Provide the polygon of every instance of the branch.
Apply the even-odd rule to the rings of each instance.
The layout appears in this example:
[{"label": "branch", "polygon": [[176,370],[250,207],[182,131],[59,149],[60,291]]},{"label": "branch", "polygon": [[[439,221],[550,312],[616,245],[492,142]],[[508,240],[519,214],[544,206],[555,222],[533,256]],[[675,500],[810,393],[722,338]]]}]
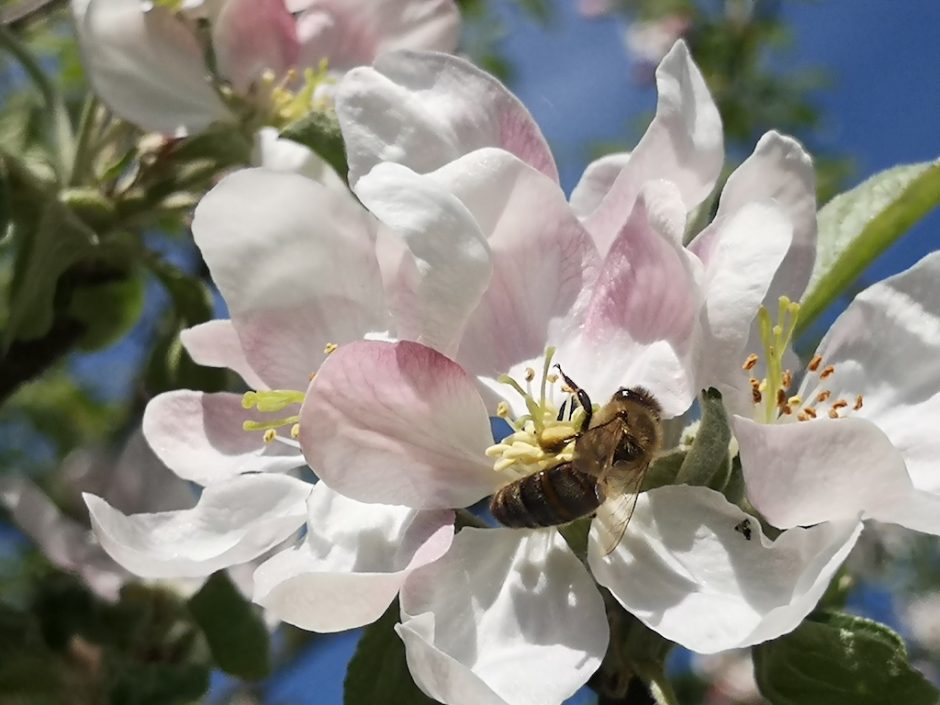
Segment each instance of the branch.
[{"label": "branch", "polygon": [[15,30],[21,30],[33,22],[43,18],[66,4],[66,0],[24,0],[15,6],[7,8],[0,12],[0,24]]}]

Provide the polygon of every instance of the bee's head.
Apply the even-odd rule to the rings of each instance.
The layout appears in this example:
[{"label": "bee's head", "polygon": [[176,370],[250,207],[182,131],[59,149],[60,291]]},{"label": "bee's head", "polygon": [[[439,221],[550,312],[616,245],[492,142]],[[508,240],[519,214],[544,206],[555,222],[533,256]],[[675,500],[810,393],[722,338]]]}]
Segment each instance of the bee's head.
[{"label": "bee's head", "polygon": [[643,387],[637,386],[628,388],[622,387],[613,395],[612,402],[629,402],[640,406],[659,419],[662,413],[662,408],[651,392]]}]

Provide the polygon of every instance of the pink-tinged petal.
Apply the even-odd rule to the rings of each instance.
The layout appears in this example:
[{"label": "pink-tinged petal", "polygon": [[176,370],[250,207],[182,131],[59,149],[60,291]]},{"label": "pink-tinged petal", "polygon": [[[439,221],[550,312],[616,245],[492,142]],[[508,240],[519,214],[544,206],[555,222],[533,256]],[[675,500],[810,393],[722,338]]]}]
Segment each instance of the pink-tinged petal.
[{"label": "pink-tinged petal", "polygon": [[462,529],[444,558],[415,572],[401,591],[402,624],[396,628],[405,644],[408,666],[416,682],[429,697],[453,705],[558,705],[581,687],[599,666],[608,644],[609,634],[603,602],[588,573],[555,530]]},{"label": "pink-tinged petal", "polygon": [[428,52],[399,51],[380,56],[373,67],[352,69],[340,82],[336,95],[336,108],[345,141],[350,168],[350,184],[384,160],[400,163],[420,173],[427,173],[465,154],[483,147],[501,147],[557,181],[558,177],[553,158],[541,132],[524,106],[500,82],[467,61],[453,56]]},{"label": "pink-tinged petal", "polygon": [[414,259],[414,266],[407,271],[409,281],[401,281],[401,289],[408,292],[397,312],[398,335],[424,343],[452,357],[455,353],[468,316],[476,307],[490,280],[491,266],[489,247],[472,215],[457,197],[431,177],[420,175],[401,165],[386,163],[379,165],[358,181],[354,190],[366,207],[403,239]]},{"label": "pink-tinged petal", "polygon": [[214,121],[233,119],[208,82],[203,54],[195,37],[186,26],[164,7],[153,5],[146,12],[140,0],[91,0],[83,12],[78,8],[76,22],[85,66],[95,91],[115,113],[146,130],[172,135],[203,130]]},{"label": "pink-tinged petal", "polygon": [[597,275],[598,257],[592,240],[572,212],[556,182],[506,151],[490,148],[471,152],[427,176],[462,204],[487,242],[492,262],[492,274],[478,306],[467,323],[456,359],[472,374],[497,375],[507,371],[514,363],[542,354],[548,344],[554,344],[570,335],[579,323],[589,296],[589,286]]},{"label": "pink-tinged petal", "polygon": [[237,477],[206,488],[195,507],[186,510],[126,516],[95,495],[85,495],[94,531],[103,547],[114,560],[134,574],[146,578],[203,577],[217,570],[254,559],[284,541],[303,525],[306,515],[306,500],[311,488],[308,483],[281,475],[250,475]]},{"label": "pink-tinged petal", "polygon": [[266,169],[300,174],[321,184],[327,188],[352,198],[344,181],[331,166],[317,154],[305,146],[286,138],[280,137],[276,128],[264,127],[255,134],[254,149],[252,155],[252,164]]},{"label": "pink-tinged petal", "polygon": [[456,49],[460,26],[460,13],[454,0],[314,0],[305,6],[306,13],[298,19],[298,31],[301,35],[303,66],[316,66],[321,59],[326,59],[330,68],[337,71],[345,71],[357,66],[368,65],[380,54],[398,49],[429,50],[450,52]]},{"label": "pink-tinged petal", "polygon": [[585,170],[580,180],[571,193],[570,200],[571,207],[579,217],[587,217],[598,207],[630,159],[630,153],[624,152],[606,155],[590,163]]},{"label": "pink-tinged petal", "polygon": [[596,579],[629,611],[650,628],[694,652],[711,653],[761,643],[791,631],[814,609],[834,574],[854,545],[863,526],[856,520],[826,523],[808,529],[796,528],[785,532],[773,542],[764,536],[758,521],[727,501],[721,494],[704,487],[677,486],[661,487],[641,495],[624,539],[612,553],[604,555],[606,534],[602,521],[594,521],[589,542],[589,563]]},{"label": "pink-tinged petal", "polygon": [[499,480],[483,452],[493,442],[488,416],[473,379],[452,361],[431,348],[411,342],[362,341],[339,347],[325,362],[309,390],[302,410],[300,442],[309,463],[331,488],[361,502],[396,504],[429,509],[468,506],[493,491]]},{"label": "pink-tinged petal", "polygon": [[108,557],[90,531],[75,521],[63,515],[47,496],[28,479],[11,476],[0,477],[0,505],[10,512],[13,522],[36,543],[43,555],[54,565],[61,569],[79,574],[95,593],[108,600],[117,600],[121,586],[131,577],[128,573]]},{"label": "pink-tinged petal", "polygon": [[823,388],[832,392],[828,404],[843,398],[852,409],[859,394],[863,395],[863,406],[851,415],[867,418],[878,425],[902,455],[914,484],[920,490],[940,493],[940,472],[937,467],[940,456],[940,438],[935,421],[940,417],[940,260],[940,254],[933,252],[911,268],[874,285],[859,294],[834,324],[816,351],[824,357],[824,365],[834,365],[835,373],[822,382],[817,375],[808,375],[801,391],[807,400]]},{"label": "pink-tinged petal", "polygon": [[284,5],[284,0],[226,0],[212,25],[212,42],[220,74],[231,82],[237,92],[246,92],[268,70],[278,77],[283,76],[289,68],[297,66],[300,50],[294,18]]},{"label": "pink-tinged petal", "polygon": [[659,99],[655,118],[601,204],[587,220],[586,225],[594,236],[600,250],[604,252],[620,231],[625,215],[629,213],[644,184],[650,180],[665,179],[676,184],[687,211],[692,210],[709,195],[720,172],[723,159],[723,140],[720,116],[701,75],[691,58],[684,42],[679,40],[665,57],[656,72]]},{"label": "pink-tinged petal", "polygon": [[749,351],[749,339],[759,308],[765,301],[774,276],[791,246],[793,228],[790,218],[776,203],[755,201],[718,215],[708,229],[710,244],[704,275],[703,345],[699,387],[717,387],[723,394],[729,407],[738,412],[752,407],[752,393],[747,375],[742,372],[741,366]]},{"label": "pink-tinged petal", "polygon": [[740,447],[740,456],[749,500],[773,525],[783,528],[858,517],[877,519],[940,534],[940,514],[934,521],[934,529],[924,529],[924,522],[920,512],[915,526],[910,525],[903,507],[909,501],[918,501],[902,456],[883,432],[870,421],[861,418],[825,419],[800,423],[762,425],[736,416],[732,425]]},{"label": "pink-tinged petal", "polygon": [[580,336],[571,343],[560,345],[557,359],[580,385],[600,398],[612,394],[618,387],[640,385],[649,388],[659,400],[668,416],[681,414],[690,406],[697,392],[693,354],[700,332],[698,316],[701,298],[697,277],[697,263],[681,246],[681,234],[684,223],[684,209],[675,187],[668,182],[652,182],[647,184],[629,219],[608,252],[595,285]]},{"label": "pink-tinged petal", "polygon": [[358,503],[334,492],[321,482],[313,490],[308,500],[307,533],[302,544],[277,554],[261,565],[254,574],[254,600],[280,619],[303,629],[321,632],[333,632],[358,627],[373,622],[386,610],[411,572],[440,558],[450,546],[453,539],[453,511],[421,511],[398,506]]},{"label": "pink-tinged petal", "polygon": [[264,389],[266,386],[261,378],[251,367],[245,356],[238,334],[230,320],[221,319],[203,323],[181,331],[180,336],[181,343],[195,363],[204,366],[230,369],[238,373],[247,385],[254,389]]},{"label": "pink-tinged petal", "polygon": [[236,475],[249,472],[283,472],[304,465],[303,456],[293,444],[277,441],[265,444],[262,431],[244,431],[242,425],[245,420],[270,421],[272,416],[244,409],[239,395],[228,393],[207,394],[188,390],[179,390],[158,395],[147,404],[143,419],[143,432],[157,456],[180,477],[204,485],[227,480]]},{"label": "pink-tinged petal", "polygon": [[[792,242],[785,258],[777,270],[765,297],[769,305],[774,306],[781,294],[798,301],[806,286],[814,265],[817,236],[815,175],[811,158],[796,140],[772,131],[760,139],[752,155],[731,174],[722,192],[716,222],[732,217],[751,203],[773,201],[792,224],[793,230]],[[707,264],[717,234],[712,226],[698,235],[690,246]],[[753,237],[763,240],[763,230],[754,230]]]},{"label": "pink-tinged petal", "polygon": [[386,330],[387,325],[382,282],[375,256],[375,221],[351,199],[302,176],[251,168],[228,176],[202,199],[195,213],[192,233],[225,300],[249,364],[271,388],[305,389],[310,373],[318,370],[326,343],[340,344],[361,338],[366,332]]}]

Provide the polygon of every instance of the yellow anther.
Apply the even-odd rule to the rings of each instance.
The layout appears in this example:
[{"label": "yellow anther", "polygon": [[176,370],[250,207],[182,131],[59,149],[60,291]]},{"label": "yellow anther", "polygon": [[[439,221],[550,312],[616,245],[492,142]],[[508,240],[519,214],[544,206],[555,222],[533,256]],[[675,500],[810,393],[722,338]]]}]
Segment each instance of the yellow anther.
[{"label": "yellow anther", "polygon": [[817,354],[811,360],[808,365],[808,369],[813,372],[814,372],[818,369],[822,362],[822,357]]},{"label": "yellow anther", "polygon": [[300,424],[296,423],[291,427],[290,432],[291,438],[295,439],[299,438],[300,432]]},{"label": "yellow anther", "polygon": [[749,371],[754,368],[757,364],[759,360],[759,356],[755,353],[750,353],[742,366],[742,370]]},{"label": "yellow anther", "polygon": [[509,417],[510,411],[508,404],[504,401],[500,401],[497,406],[496,411],[496,415],[501,418],[506,419]]},{"label": "yellow anther", "polygon": [[338,345],[329,341],[324,348],[324,354],[328,355],[333,353],[338,347]]},{"label": "yellow anther", "polygon": [[787,406],[800,406],[803,402],[802,398],[798,395],[794,395],[789,398],[787,402]]},{"label": "yellow anther", "polygon": [[277,435],[275,429],[269,429],[264,432],[263,439],[266,444],[273,442],[276,438]]},{"label": "yellow anther", "polygon": [[555,384],[558,380],[559,378],[557,374],[552,373],[548,375],[547,374],[546,380],[551,384]]},{"label": "yellow anther", "polygon": [[242,401],[242,407],[245,409],[250,409],[254,407],[257,403],[258,399],[258,395],[255,391],[250,391],[243,394]]}]

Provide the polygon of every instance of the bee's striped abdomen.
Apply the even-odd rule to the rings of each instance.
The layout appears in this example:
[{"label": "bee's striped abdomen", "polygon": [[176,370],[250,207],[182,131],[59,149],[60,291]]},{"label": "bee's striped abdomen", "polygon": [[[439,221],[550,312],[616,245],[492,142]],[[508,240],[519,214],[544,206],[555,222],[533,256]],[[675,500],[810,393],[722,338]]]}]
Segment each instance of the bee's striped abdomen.
[{"label": "bee's striped abdomen", "polygon": [[529,528],[555,526],[564,524],[594,512],[605,499],[593,476],[577,470],[568,462],[517,480],[502,488],[493,496],[490,507],[492,515],[503,525],[514,528]]}]

